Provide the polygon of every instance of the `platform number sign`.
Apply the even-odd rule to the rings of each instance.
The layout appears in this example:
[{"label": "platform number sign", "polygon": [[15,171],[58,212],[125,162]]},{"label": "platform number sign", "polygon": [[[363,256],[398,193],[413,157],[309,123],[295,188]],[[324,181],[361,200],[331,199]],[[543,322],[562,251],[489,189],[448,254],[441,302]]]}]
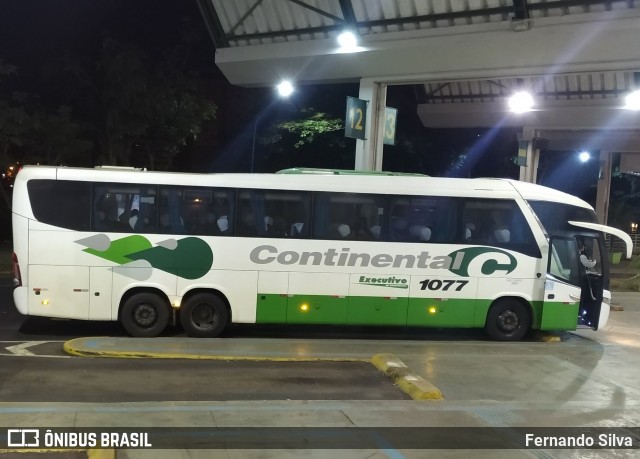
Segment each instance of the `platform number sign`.
[{"label": "platform number sign", "polygon": [[385,117],[384,132],[383,143],[387,145],[394,145],[395,143],[396,130],[397,118],[397,109],[390,107],[385,107]]},{"label": "platform number sign", "polygon": [[359,99],[352,97],[347,97],[347,104],[345,128],[345,136],[348,137],[363,140],[365,139],[366,119],[366,112],[368,101]]}]

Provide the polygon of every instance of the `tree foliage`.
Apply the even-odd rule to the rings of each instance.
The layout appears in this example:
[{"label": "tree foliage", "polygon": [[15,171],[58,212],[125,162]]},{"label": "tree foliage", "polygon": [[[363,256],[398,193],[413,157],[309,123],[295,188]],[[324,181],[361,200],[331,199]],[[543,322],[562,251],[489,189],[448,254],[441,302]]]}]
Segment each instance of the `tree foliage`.
[{"label": "tree foliage", "polygon": [[[293,135],[293,148],[298,149],[306,145],[309,145],[316,141],[324,141],[329,146],[343,147],[342,136],[335,136],[336,132],[344,130],[344,124],[341,118],[330,118],[326,113],[316,112],[311,108],[301,110],[302,118],[282,122],[276,126],[278,130],[287,132]],[[278,140],[285,138],[281,135]]]},{"label": "tree foliage", "polygon": [[120,42],[108,37],[104,37],[98,60],[82,60],[68,54],[48,68],[51,79],[57,81],[62,93],[67,94],[74,106],[88,122],[97,146],[94,162],[115,165],[133,165],[147,167],[151,169],[168,169],[179,152],[191,141],[195,140],[201,131],[204,122],[215,117],[215,105],[204,95],[202,82],[197,76],[186,71],[184,67],[184,46],[180,45],[165,51],[160,57],[152,56],[138,46]]},{"label": "tree foliage", "polygon": [[352,140],[344,137],[344,123],[342,119],[333,117],[329,114],[322,112],[318,112],[312,108],[306,108],[289,114],[288,118],[284,120],[275,120],[262,132],[258,136],[258,143],[263,146],[264,150],[262,170],[269,171],[290,167],[354,168],[354,144]]}]

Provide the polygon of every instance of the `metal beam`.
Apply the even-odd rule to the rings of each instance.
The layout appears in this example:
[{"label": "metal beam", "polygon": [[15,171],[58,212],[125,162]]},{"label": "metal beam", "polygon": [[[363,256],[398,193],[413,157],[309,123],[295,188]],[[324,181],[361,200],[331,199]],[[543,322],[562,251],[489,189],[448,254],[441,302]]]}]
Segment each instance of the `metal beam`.
[{"label": "metal beam", "polygon": [[235,25],[231,27],[227,35],[228,35],[232,34],[234,30],[242,24],[253,12],[263,1],[264,0],[257,0],[255,4],[249,8],[241,18],[237,21]]},{"label": "metal beam", "polygon": [[339,4],[343,15],[343,17],[346,23],[353,26],[357,26],[357,22],[355,12],[351,0],[339,0]]},{"label": "metal beam", "polygon": [[216,49],[230,46],[225,34],[223,28],[216,11],[212,4],[211,0],[196,0],[197,5],[203,18],[209,34]]},{"label": "metal beam", "polygon": [[[481,16],[510,14],[515,12],[515,6],[505,6],[472,10],[456,11],[423,15],[408,17],[391,18],[368,21],[355,22],[354,25],[361,29],[365,29],[376,26],[402,25],[402,24],[472,18]],[[270,32],[238,35],[227,35],[228,40],[246,40],[279,37],[304,34],[325,33],[340,29],[340,25],[332,25],[307,28],[283,30]],[[628,0],[556,0],[556,1],[528,4],[528,11],[581,6],[602,5],[609,6],[615,2],[623,2],[628,4]],[[294,3],[303,5],[310,9],[314,9],[300,0],[288,0]],[[344,20],[337,18],[341,25]],[[320,10],[321,14],[326,14]]]},{"label": "metal beam", "polygon": [[514,15],[513,20],[520,20],[529,19],[530,16],[528,7],[527,0],[512,0],[513,5],[514,9]]},{"label": "metal beam", "polygon": [[[535,92],[533,95],[548,98],[583,96],[594,96],[598,95],[605,96],[619,96],[628,93],[628,90],[622,90],[616,89],[606,90],[601,90],[567,91],[561,91],[555,92],[551,91],[545,92]],[[450,83],[446,83],[438,88],[433,93],[425,95],[427,102],[437,101],[475,99],[502,99],[508,96],[501,94],[493,94],[489,93],[483,94],[461,94],[439,95],[434,94]]]},{"label": "metal beam", "polygon": [[290,2],[312,11],[316,13],[329,18],[339,23],[343,23],[344,21],[343,19],[333,15],[325,11],[308,4],[300,0],[289,0]]}]

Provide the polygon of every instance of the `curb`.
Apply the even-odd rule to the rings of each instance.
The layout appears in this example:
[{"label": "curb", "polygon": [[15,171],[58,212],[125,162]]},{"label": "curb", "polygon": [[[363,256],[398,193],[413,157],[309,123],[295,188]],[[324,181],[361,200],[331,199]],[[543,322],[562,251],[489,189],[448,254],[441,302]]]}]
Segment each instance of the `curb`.
[{"label": "curb", "polygon": [[370,360],[372,364],[386,375],[390,377],[398,386],[414,400],[443,400],[444,398],[440,390],[434,385],[420,377],[410,372],[409,368],[400,360],[392,354],[376,354]]},{"label": "curb", "polygon": [[74,342],[85,338],[77,338],[65,342],[63,346],[64,351],[69,354],[81,357],[108,358],[123,358],[138,359],[142,358],[165,359],[215,360],[234,361],[246,361],[309,362],[321,361],[332,362],[368,362],[371,360],[364,358],[334,357],[274,357],[252,356],[209,355],[203,354],[177,353],[150,352],[136,351],[122,351],[88,350],[73,346]]}]

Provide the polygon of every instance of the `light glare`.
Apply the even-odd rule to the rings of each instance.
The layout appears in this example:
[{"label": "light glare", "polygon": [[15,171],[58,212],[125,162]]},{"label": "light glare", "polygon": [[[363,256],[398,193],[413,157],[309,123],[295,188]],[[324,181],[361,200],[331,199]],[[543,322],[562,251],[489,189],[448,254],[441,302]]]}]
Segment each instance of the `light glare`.
[{"label": "light glare", "polygon": [[349,31],[345,31],[338,36],[337,40],[340,46],[344,50],[355,50],[357,47],[358,41],[356,36],[353,32]]},{"label": "light glare", "polygon": [[531,94],[525,91],[521,91],[514,94],[509,98],[508,102],[509,110],[514,113],[524,113],[532,110],[534,103],[533,98]]},{"label": "light glare", "polygon": [[640,90],[637,90],[632,92],[625,97],[625,108],[631,110],[640,110]]},{"label": "light glare", "polygon": [[579,158],[582,163],[587,162],[590,158],[590,153],[586,151],[583,151],[579,153]]},{"label": "light glare", "polygon": [[287,80],[285,80],[278,84],[277,88],[278,94],[282,97],[286,97],[290,96],[293,92],[294,88],[291,82]]}]

